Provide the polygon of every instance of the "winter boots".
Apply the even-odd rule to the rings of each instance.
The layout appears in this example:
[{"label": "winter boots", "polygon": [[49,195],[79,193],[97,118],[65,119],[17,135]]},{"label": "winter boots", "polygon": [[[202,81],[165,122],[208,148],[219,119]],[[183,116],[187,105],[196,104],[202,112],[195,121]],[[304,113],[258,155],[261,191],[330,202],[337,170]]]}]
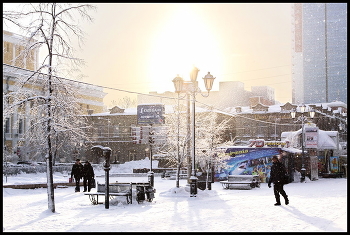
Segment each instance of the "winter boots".
[{"label": "winter boots", "polygon": [[[278,200],[276,197],[276,203],[273,205],[277,206],[281,205],[279,197]],[[289,201],[288,196],[286,196],[284,197],[285,201],[285,204],[288,205],[289,203]]]},{"label": "winter boots", "polygon": [[289,200],[287,195],[284,199],[285,199],[285,204],[288,205],[289,204]]}]

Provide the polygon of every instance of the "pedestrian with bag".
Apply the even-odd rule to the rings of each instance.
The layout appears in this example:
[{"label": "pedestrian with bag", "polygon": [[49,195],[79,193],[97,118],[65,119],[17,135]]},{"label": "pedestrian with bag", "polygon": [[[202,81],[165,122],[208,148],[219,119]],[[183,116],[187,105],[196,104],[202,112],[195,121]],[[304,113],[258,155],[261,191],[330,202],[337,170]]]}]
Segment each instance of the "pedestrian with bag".
[{"label": "pedestrian with bag", "polygon": [[287,205],[289,204],[289,200],[287,195],[283,187],[285,183],[286,185],[285,179],[286,171],[285,167],[279,160],[277,155],[274,155],[272,158],[273,163],[271,168],[269,181],[268,182],[268,187],[271,188],[271,183],[275,184],[274,185],[274,188],[273,188],[276,201],[275,206],[277,206],[281,205],[280,199],[280,195],[282,195],[285,200],[285,204]]},{"label": "pedestrian with bag", "polygon": [[95,181],[94,180],[94,171],[92,166],[89,161],[86,161],[83,167],[83,178],[84,192],[86,192],[88,190],[89,193],[91,189],[92,188]]},{"label": "pedestrian with bag", "polygon": [[80,192],[80,180],[83,176],[83,166],[80,161],[80,159],[76,159],[76,161],[72,168],[71,174],[71,178],[75,177],[74,178],[76,183],[75,192]]}]

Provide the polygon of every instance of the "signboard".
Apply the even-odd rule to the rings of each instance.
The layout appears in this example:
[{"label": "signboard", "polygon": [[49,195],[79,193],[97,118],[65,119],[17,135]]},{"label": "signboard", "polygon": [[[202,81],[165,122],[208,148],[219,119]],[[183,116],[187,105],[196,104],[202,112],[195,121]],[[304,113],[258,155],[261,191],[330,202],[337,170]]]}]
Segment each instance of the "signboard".
[{"label": "signboard", "polygon": [[305,137],[305,148],[317,148],[318,146],[318,127],[306,127],[305,125],[304,129]]},{"label": "signboard", "polygon": [[250,139],[249,142],[250,142],[249,147],[253,147],[255,145],[257,147],[265,147],[263,146],[272,147],[288,147],[288,142],[284,141],[266,141],[263,139]]},{"label": "signboard", "polygon": [[142,105],[138,105],[137,108],[137,119],[138,125],[151,124],[164,124],[164,117],[165,109],[163,104],[146,104]]},{"label": "signboard", "polygon": [[331,173],[338,173],[339,165],[339,160],[338,156],[334,156],[330,157],[330,169]]}]

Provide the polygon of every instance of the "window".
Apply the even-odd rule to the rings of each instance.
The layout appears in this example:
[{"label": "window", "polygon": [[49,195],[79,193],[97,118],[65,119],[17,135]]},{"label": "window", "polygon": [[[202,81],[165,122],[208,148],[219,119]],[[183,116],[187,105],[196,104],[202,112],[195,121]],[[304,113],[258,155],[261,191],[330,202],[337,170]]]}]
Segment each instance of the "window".
[{"label": "window", "polygon": [[97,127],[97,133],[98,137],[103,137],[103,132],[102,127],[101,125],[98,129]]},{"label": "window", "polygon": [[18,134],[23,134],[23,123],[24,125],[23,119],[19,119],[18,128]]},{"label": "window", "polygon": [[136,153],[135,152],[131,152],[130,150],[129,155],[129,161],[133,161],[137,158],[134,157],[136,157]]},{"label": "window", "polygon": [[10,133],[10,118],[6,118],[5,125],[5,133]]},{"label": "window", "polygon": [[112,137],[119,137],[120,135],[120,129],[118,125],[117,126],[113,126],[111,127],[112,131]]}]

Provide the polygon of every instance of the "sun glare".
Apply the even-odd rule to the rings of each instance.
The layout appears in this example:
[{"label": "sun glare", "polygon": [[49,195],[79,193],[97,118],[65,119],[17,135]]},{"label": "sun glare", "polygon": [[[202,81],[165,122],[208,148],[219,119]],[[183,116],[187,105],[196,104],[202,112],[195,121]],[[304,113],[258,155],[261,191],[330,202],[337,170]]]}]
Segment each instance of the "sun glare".
[{"label": "sun glare", "polygon": [[195,66],[200,69],[198,79],[205,76],[209,70],[215,77],[215,72],[219,70],[220,63],[218,45],[207,26],[191,5],[180,5],[174,12],[172,16],[170,16],[168,21],[163,23],[163,28],[159,29],[152,48],[149,66],[149,79],[152,80],[151,89],[158,92],[171,91],[174,89],[171,80],[178,74],[187,81],[189,80],[189,74],[193,66]]}]

